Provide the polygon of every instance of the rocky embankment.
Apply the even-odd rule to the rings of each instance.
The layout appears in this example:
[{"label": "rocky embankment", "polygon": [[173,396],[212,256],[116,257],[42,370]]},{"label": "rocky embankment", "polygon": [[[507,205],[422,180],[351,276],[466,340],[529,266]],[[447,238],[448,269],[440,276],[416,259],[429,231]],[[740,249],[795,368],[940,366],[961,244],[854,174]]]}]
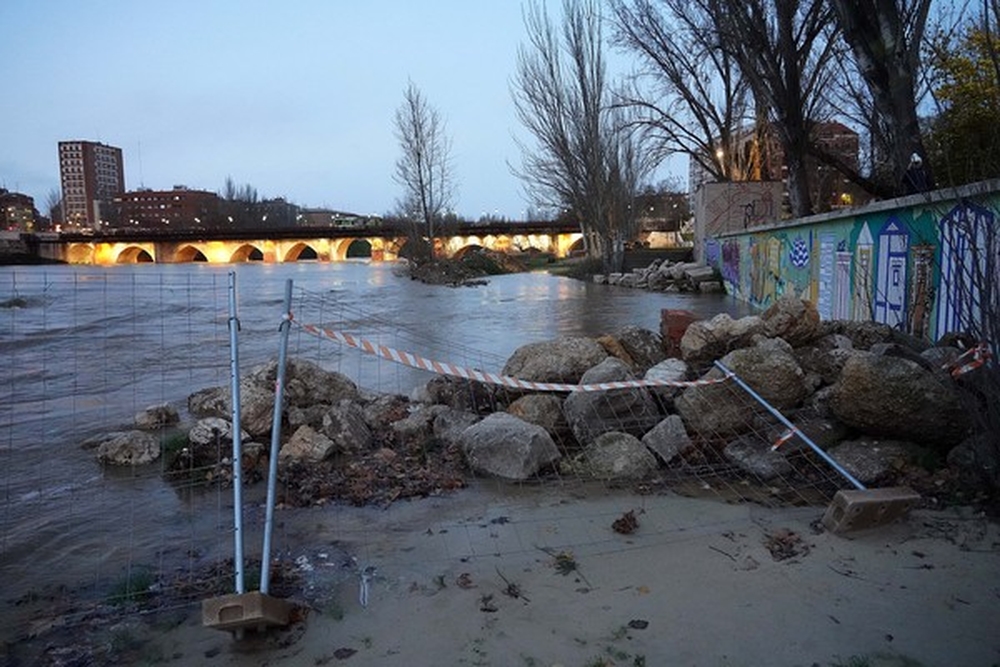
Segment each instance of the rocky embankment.
[{"label": "rocky embankment", "polygon": [[[726,314],[695,322],[684,313],[665,311],[661,333],[630,326],[597,339],[567,338],[524,345],[509,358],[501,373],[524,381],[586,385],[644,379],[669,383],[604,391],[540,392],[529,388],[513,390],[438,375],[410,396],[371,393],[359,389],[351,379],[302,359],[289,360],[279,465],[281,502],[294,507],[338,500],[359,504],[388,503],[401,498],[437,494],[462,487],[474,475],[513,480],[542,479],[566,473],[625,483],[654,483],[672,472],[715,467],[781,498],[780,482],[795,477],[793,458],[805,449],[801,443],[771,450],[785,429],[726,382],[673,386],[672,381],[717,380],[724,374],[711,363],[720,360],[868,486],[910,484],[930,499],[970,501],[990,495],[999,485],[996,444],[974,431],[973,415],[985,398],[976,393],[982,368],[955,377],[949,372],[964,351],[946,340],[933,347],[874,322],[822,322],[811,303],[787,297],[761,315],[734,320]],[[106,465],[146,465],[165,455],[168,475],[214,483],[230,481],[231,462],[224,456],[232,436],[230,388],[213,386],[189,395],[185,409],[194,422],[180,427],[178,409],[160,405],[137,414],[135,428],[85,442]],[[245,376],[241,381],[244,476],[250,482],[266,477],[277,368],[274,361]]]},{"label": "rocky embankment", "polygon": [[593,277],[595,283],[665,292],[678,291],[684,292],[693,291],[705,293],[721,293],[725,291],[721,277],[715,269],[704,264],[695,262],[674,262],[665,259],[653,261],[649,266],[634,269],[627,273],[598,274]]}]

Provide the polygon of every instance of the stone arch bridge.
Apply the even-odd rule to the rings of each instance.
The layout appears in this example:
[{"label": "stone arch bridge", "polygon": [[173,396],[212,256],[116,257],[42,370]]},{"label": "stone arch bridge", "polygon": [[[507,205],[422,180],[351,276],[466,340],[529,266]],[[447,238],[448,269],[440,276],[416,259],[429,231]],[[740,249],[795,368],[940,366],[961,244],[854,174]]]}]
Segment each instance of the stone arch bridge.
[{"label": "stone arch bridge", "polygon": [[[113,265],[151,262],[160,263],[206,262],[211,263],[236,263],[250,261],[277,263],[301,261],[342,261],[352,257],[369,258],[375,261],[392,261],[406,256],[409,237],[398,229],[366,227],[362,228],[304,228],[257,230],[152,230],[148,231],[110,230],[100,233],[38,233],[28,240],[41,258],[75,264]],[[436,239],[437,255],[444,257],[458,257],[479,247],[506,253],[541,252],[560,258],[582,249],[582,237],[576,225],[555,222],[468,225]]]}]

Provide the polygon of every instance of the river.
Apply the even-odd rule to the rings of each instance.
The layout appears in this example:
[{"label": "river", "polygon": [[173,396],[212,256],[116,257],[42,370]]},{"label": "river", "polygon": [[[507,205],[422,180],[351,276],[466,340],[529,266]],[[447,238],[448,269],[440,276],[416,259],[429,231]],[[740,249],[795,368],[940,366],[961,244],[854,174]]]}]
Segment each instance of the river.
[{"label": "river", "polygon": [[[276,356],[286,280],[294,281],[294,322],[320,324],[433,359],[495,371],[519,345],[565,336],[598,336],[630,324],[658,331],[661,309],[682,307],[708,317],[721,311],[743,315],[745,308],[727,297],[655,293],[577,281],[538,272],[491,277],[487,285],[457,288],[424,285],[400,274],[398,266],[389,263],[347,262],[223,266],[202,264],[89,267],[0,267],[0,359],[5,369],[0,385],[0,483],[4,493],[0,516],[0,568],[4,580],[0,616],[6,639],[12,634],[19,608],[14,602],[61,585],[99,595],[135,562],[170,566],[198,554],[225,549],[231,538],[224,494],[179,488],[164,481],[158,465],[128,470],[102,469],[92,451],[79,447],[87,437],[127,427],[136,411],[166,401],[183,408],[188,393],[230,382],[229,314],[230,273],[234,273],[238,308],[241,372]],[[294,326],[289,351],[346,374],[363,387],[377,391],[405,393],[427,378],[425,374],[369,357],[312,336]]]}]

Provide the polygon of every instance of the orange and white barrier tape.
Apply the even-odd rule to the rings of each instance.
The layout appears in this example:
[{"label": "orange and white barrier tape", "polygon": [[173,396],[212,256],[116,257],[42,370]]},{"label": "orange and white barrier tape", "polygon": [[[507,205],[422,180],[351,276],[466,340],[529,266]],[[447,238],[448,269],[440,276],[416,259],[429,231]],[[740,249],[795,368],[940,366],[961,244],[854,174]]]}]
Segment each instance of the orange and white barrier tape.
[{"label": "orange and white barrier tape", "polygon": [[992,355],[986,343],[982,342],[974,347],[969,349],[952,362],[949,363],[944,366],[945,370],[951,369],[950,372],[954,378],[983,366],[990,359]]},{"label": "orange and white barrier tape", "polygon": [[659,386],[678,387],[698,386],[722,383],[730,379],[729,375],[714,379],[706,379],[691,381],[645,380],[621,381],[582,385],[561,383],[535,382],[458,366],[450,363],[431,360],[344,333],[308,324],[301,324],[302,329],[308,334],[338,342],[357,349],[367,354],[377,356],[407,366],[454,377],[513,388],[538,391],[557,392],[588,391],[604,391],[640,387],[655,387]]}]

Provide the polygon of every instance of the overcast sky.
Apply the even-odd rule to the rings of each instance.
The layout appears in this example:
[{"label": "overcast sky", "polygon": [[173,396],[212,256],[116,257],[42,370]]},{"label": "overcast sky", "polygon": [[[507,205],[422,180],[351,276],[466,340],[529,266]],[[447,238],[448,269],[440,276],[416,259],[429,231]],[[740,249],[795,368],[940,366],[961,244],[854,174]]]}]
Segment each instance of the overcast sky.
[{"label": "overcast sky", "polygon": [[[520,220],[528,206],[519,181],[509,171],[521,159],[513,137],[524,133],[514,116],[509,87],[524,30],[519,0],[176,0],[169,2],[131,0],[0,0],[0,59],[4,90],[0,98],[0,186],[30,194],[44,213],[47,194],[58,187],[57,141],[73,139],[100,141],[124,150],[126,188],[168,189],[177,184],[220,192],[227,177],[254,186],[261,197],[283,197],[302,206],[324,206],[362,214],[381,214],[393,209],[401,190],[391,179],[398,150],[392,118],[410,78],[445,119],[452,142],[458,189],[457,213],[473,219],[487,212]],[[549,1],[553,11],[562,3]]]}]

